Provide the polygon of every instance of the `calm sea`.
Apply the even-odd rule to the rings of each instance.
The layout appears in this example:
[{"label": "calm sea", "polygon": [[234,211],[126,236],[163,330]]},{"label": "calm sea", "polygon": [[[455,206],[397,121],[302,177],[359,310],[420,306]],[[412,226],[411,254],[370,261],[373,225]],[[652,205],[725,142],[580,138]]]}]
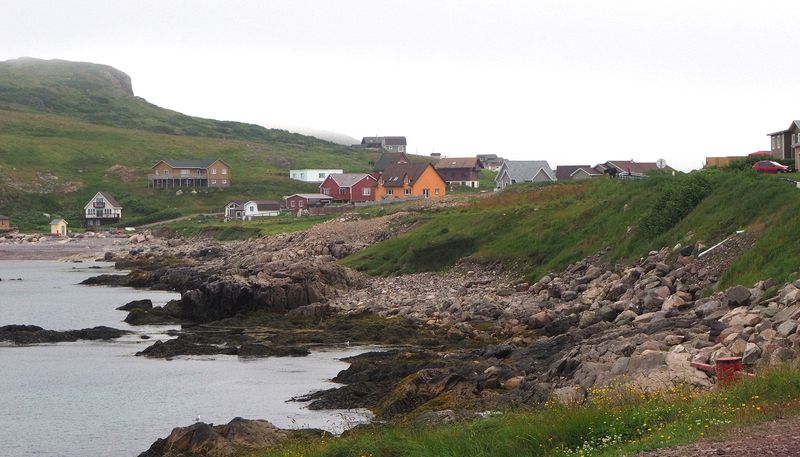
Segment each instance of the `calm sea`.
[{"label": "calm sea", "polygon": [[[114,309],[132,300],[150,298],[157,305],[178,297],[176,293],[78,285],[84,278],[114,271],[109,264],[92,262],[72,263],[45,261],[0,261],[0,324],[34,324],[50,329],[76,329],[101,325],[131,330],[137,333],[112,342],[82,342],[20,347],[0,345],[0,457],[47,456],[83,457],[134,456],[147,449],[155,439],[166,436],[173,427],[189,425],[199,415],[204,422],[225,423],[236,416],[269,420],[279,427],[316,427],[336,432],[369,419],[369,411],[309,411],[301,404],[285,401],[291,397],[337,385],[327,381],[348,365],[338,359],[364,351],[357,348],[316,352],[307,357],[291,358],[239,359],[233,356],[187,357],[169,361],[148,359],[132,355],[161,337],[171,326],[131,327],[121,321],[127,313]],[[139,337],[148,334],[152,339],[145,341]]]}]

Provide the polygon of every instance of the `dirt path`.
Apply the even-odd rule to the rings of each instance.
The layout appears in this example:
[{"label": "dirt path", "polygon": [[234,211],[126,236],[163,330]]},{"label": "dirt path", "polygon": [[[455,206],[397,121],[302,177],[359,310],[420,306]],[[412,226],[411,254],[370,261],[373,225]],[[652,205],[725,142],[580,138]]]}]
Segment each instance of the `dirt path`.
[{"label": "dirt path", "polygon": [[137,229],[142,229],[170,223],[186,220],[196,217],[203,216],[217,217],[221,217],[225,214],[220,212],[221,213],[202,213],[183,216],[177,218],[166,220],[159,221],[141,225],[136,226]]},{"label": "dirt path", "polygon": [[733,430],[719,441],[704,440],[690,445],[662,449],[644,453],[636,454],[636,457],[679,457],[712,456],[746,457],[759,456],[800,456],[800,417],[776,420],[747,428]]}]

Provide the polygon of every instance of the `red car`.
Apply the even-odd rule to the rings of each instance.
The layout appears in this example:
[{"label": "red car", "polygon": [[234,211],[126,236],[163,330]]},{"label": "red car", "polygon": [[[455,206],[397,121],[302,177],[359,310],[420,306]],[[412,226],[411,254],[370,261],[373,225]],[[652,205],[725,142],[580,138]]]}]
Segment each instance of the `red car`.
[{"label": "red car", "polygon": [[751,168],[761,173],[787,173],[791,170],[789,167],[776,162],[775,161],[763,160],[755,163]]}]

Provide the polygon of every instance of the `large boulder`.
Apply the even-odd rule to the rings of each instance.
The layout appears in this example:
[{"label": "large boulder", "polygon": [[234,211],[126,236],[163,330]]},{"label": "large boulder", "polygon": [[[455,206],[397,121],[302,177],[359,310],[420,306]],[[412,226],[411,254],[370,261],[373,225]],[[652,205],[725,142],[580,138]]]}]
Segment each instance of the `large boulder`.
[{"label": "large boulder", "polygon": [[146,451],[138,457],[185,457],[199,455],[211,457],[226,457],[236,455],[244,448],[262,448],[274,445],[288,437],[288,432],[277,428],[269,422],[264,420],[249,420],[238,417],[231,420],[228,424],[215,426],[201,422],[185,427],[174,428],[167,438],[158,440]]},{"label": "large boulder", "polygon": [[725,295],[728,302],[729,306],[733,307],[736,306],[748,305],[751,300],[751,290],[743,286],[734,286],[726,291]]}]

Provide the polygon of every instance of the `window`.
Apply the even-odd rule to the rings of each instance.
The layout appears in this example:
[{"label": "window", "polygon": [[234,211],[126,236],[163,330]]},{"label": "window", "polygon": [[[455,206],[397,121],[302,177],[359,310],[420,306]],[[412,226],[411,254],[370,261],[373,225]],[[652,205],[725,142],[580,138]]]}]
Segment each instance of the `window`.
[{"label": "window", "polygon": [[773,149],[773,150],[777,148],[777,143],[776,138],[777,137],[773,136],[771,138],[771,149]]},{"label": "window", "polygon": [[318,175],[319,179],[324,179],[326,178],[325,173],[319,173]]},{"label": "window", "polygon": [[370,196],[371,194],[371,188],[367,187],[366,187],[362,189],[362,195],[365,196]]},{"label": "window", "polygon": [[157,175],[159,174],[159,170],[157,168],[154,172],[154,175],[158,176]]},{"label": "window", "polygon": [[387,188],[387,190],[386,194],[389,195],[393,195],[393,189],[391,188]]},{"label": "window", "polygon": [[217,182],[217,180],[211,180],[211,184],[216,184]]},{"label": "window", "polygon": [[328,188],[323,188],[323,194],[325,195],[329,195],[331,194],[331,190]]},{"label": "window", "polygon": [[183,176],[188,176],[189,174],[189,170],[187,169],[181,169],[180,173],[182,177]]},{"label": "window", "polygon": [[227,175],[227,170],[228,172],[227,168],[222,168],[221,170],[221,174],[226,175]]},{"label": "window", "polygon": [[217,170],[216,168],[212,168],[212,175],[216,175],[217,174]]},{"label": "window", "polygon": [[346,193],[346,188],[344,187],[339,187],[339,195],[345,195]]},{"label": "window", "polygon": [[294,208],[295,206],[295,201],[293,200],[291,201],[290,202],[290,207]]},{"label": "window", "polygon": [[404,152],[405,147],[401,145],[401,146],[398,147],[398,151],[400,152]]},{"label": "window", "polygon": [[169,176],[171,175],[171,171],[169,170],[164,170],[163,173],[165,176]]},{"label": "window", "polygon": [[441,194],[440,193],[440,189],[439,188],[435,188],[434,190],[434,194],[437,195]]},{"label": "window", "polygon": [[254,205],[250,205],[249,207],[249,211],[251,212],[255,212],[255,207]]},{"label": "window", "polygon": [[221,182],[222,184],[226,184],[228,183],[227,180],[223,179]]},{"label": "window", "polygon": [[405,188],[404,190],[404,194],[406,195],[410,195],[411,193],[411,189],[409,188]]},{"label": "window", "polygon": [[302,208],[304,205],[304,203],[301,199],[298,203],[298,206]]}]

